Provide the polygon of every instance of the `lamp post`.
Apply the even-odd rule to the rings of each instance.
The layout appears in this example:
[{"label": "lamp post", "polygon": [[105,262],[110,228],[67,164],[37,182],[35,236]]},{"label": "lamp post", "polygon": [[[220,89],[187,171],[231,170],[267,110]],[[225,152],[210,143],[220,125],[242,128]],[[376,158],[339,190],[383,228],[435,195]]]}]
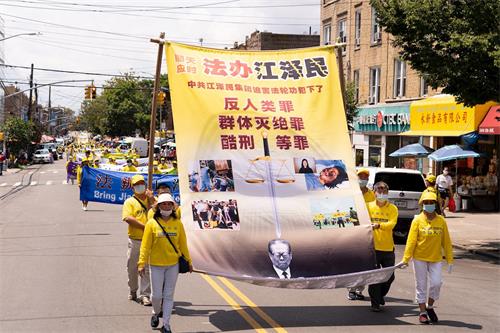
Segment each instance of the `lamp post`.
[{"label": "lamp post", "polygon": [[30,36],[41,35],[41,33],[39,32],[33,32],[31,33],[21,33],[10,36],[0,39],[0,42],[5,40],[20,36]]}]

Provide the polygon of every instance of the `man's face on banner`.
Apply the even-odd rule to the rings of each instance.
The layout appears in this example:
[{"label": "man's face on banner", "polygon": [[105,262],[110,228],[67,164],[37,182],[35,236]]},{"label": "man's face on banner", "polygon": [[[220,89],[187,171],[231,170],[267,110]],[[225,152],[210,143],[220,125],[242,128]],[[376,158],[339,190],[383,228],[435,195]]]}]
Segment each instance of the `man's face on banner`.
[{"label": "man's face on banner", "polygon": [[329,184],[336,180],[339,174],[339,170],[335,167],[327,167],[329,168],[325,168],[320,172],[319,179],[322,184]]},{"label": "man's face on banner", "polygon": [[274,266],[284,271],[288,269],[292,259],[291,249],[289,245],[286,241],[280,241],[278,242],[273,242],[269,247],[270,252],[269,253],[270,258]]}]

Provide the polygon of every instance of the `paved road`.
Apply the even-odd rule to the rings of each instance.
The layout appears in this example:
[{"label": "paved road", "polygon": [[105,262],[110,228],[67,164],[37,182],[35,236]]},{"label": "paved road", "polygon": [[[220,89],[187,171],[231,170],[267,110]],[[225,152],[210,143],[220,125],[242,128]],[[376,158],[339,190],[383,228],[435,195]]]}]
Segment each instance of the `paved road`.
[{"label": "paved road", "polygon": [[[126,225],[120,221],[120,206],[90,203],[88,212],[82,211],[78,198],[77,186],[64,184],[64,161],[58,161],[54,164],[32,167],[19,173],[0,177],[0,332],[149,332],[150,309],[127,300],[127,290],[125,265],[126,243]],[[197,274],[181,276],[176,293],[175,311],[172,320],[174,332],[358,332],[415,332],[432,330],[442,332],[464,332],[471,331],[494,332],[500,328],[500,270],[498,264],[488,259],[457,252],[457,259],[453,275],[444,274],[445,282],[437,311],[441,320],[439,327],[424,327],[417,324],[417,308],[412,302],[414,293],[412,269],[399,270],[384,313],[369,312],[369,301],[347,301],[345,290],[289,290],[260,287]],[[21,181],[25,186],[12,193],[13,185]],[[401,259],[402,245],[397,245],[397,259]]]}]

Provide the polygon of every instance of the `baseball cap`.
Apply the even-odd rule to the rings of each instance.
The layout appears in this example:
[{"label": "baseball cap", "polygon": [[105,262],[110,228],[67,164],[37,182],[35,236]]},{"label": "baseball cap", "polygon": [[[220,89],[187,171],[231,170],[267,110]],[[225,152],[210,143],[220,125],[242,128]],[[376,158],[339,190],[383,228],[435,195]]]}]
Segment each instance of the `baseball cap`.
[{"label": "baseball cap", "polygon": [[167,193],[163,193],[159,195],[158,200],[158,204],[165,202],[169,202],[176,203],[171,195],[172,194]]},{"label": "baseball cap", "polygon": [[144,177],[142,175],[136,174],[138,175],[134,175],[131,179],[131,185],[135,185],[137,183],[141,181],[145,181]]},{"label": "baseball cap", "polygon": [[359,170],[358,168],[357,175],[359,175],[364,173],[368,175],[370,174],[370,173],[368,169],[366,168],[360,168]]},{"label": "baseball cap", "polygon": [[423,193],[419,201],[419,205],[420,204],[424,201],[429,200],[433,201],[437,201],[437,197],[436,193],[430,192],[431,191],[427,191]]},{"label": "baseball cap", "polygon": [[428,174],[426,178],[424,179],[432,183],[435,183],[436,181],[436,176],[432,174]]}]

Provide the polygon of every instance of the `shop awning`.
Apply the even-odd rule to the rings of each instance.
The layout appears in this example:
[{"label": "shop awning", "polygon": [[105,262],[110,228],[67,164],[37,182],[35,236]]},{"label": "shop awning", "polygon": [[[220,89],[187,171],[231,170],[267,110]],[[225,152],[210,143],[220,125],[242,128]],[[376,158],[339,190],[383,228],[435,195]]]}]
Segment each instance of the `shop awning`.
[{"label": "shop awning", "polygon": [[456,131],[450,130],[452,131],[424,130],[417,130],[413,131],[412,130],[405,132],[399,134],[402,136],[440,136],[445,137],[443,136],[456,137],[461,136],[469,133],[472,131]]},{"label": "shop awning", "polygon": [[500,135],[500,105],[498,105],[490,108],[490,109],[483,120],[479,126],[479,133],[482,134],[496,135]]},{"label": "shop awning", "polygon": [[410,103],[410,131],[404,132],[399,135],[408,136],[435,136],[439,137],[450,136],[457,137],[477,130],[481,121],[484,117],[490,108],[499,103],[489,102],[485,104],[468,107],[463,104],[456,103],[454,96],[448,95],[438,95]]}]

